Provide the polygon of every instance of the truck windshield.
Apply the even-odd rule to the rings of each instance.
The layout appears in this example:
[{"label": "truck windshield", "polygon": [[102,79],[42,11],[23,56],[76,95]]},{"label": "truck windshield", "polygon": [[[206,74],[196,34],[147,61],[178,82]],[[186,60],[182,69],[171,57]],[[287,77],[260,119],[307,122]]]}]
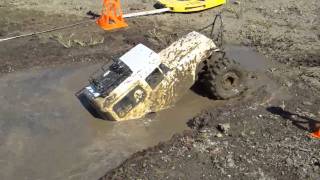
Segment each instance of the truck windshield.
[{"label": "truck windshield", "polygon": [[104,66],[97,72],[93,75],[91,77],[89,81],[93,88],[104,97],[107,96],[118,86],[126,79],[132,74],[132,72],[128,66],[120,60],[116,60],[118,61],[115,61],[111,64],[107,64]]}]

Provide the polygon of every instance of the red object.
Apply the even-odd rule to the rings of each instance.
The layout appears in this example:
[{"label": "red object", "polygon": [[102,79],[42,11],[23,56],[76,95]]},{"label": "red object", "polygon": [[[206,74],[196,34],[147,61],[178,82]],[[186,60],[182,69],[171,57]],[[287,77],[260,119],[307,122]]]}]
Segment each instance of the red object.
[{"label": "red object", "polygon": [[128,26],[123,17],[123,12],[122,12],[120,0],[104,0],[103,4],[103,8],[102,13],[99,19],[96,21],[99,26],[103,29],[106,30],[111,30],[126,27]]},{"label": "red object", "polygon": [[310,134],[311,137],[315,138],[320,139],[320,129]]}]

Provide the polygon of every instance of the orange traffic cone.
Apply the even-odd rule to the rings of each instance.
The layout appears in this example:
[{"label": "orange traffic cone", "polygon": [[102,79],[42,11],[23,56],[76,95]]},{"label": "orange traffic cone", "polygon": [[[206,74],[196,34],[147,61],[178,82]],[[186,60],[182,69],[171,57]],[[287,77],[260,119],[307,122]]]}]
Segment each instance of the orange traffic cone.
[{"label": "orange traffic cone", "polygon": [[96,21],[99,26],[103,29],[105,30],[109,30],[126,27],[128,26],[127,23],[125,23],[122,12],[120,0],[104,0],[103,4],[103,8],[102,13],[99,19]]},{"label": "orange traffic cone", "polygon": [[311,137],[315,138],[320,139],[320,129],[318,129],[318,130],[310,134]]}]

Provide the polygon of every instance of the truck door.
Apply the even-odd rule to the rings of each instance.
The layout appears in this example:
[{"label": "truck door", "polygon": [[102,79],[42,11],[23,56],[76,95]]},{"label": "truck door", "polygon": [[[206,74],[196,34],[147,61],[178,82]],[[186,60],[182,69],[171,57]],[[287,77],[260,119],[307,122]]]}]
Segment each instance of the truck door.
[{"label": "truck door", "polygon": [[113,109],[120,118],[126,117],[125,116],[139,104],[144,101],[144,100],[146,97],[146,93],[144,89],[140,86],[139,85],[132,90],[118,102],[114,105]]}]

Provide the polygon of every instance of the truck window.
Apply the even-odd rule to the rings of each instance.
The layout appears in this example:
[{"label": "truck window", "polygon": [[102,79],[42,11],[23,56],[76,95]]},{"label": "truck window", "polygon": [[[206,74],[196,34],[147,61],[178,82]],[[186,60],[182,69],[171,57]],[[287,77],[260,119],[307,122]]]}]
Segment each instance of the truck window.
[{"label": "truck window", "polygon": [[167,74],[170,70],[170,68],[166,66],[166,65],[161,63],[159,66],[159,67],[164,74]]},{"label": "truck window", "polygon": [[163,74],[162,74],[158,68],[156,68],[146,79],[146,81],[151,88],[153,89],[157,87],[157,86],[164,78]]},{"label": "truck window", "polygon": [[145,99],[146,95],[145,91],[139,86],[138,86],[131,91],[121,100],[113,107],[114,110],[120,118],[124,117],[127,114],[140,103]]}]

